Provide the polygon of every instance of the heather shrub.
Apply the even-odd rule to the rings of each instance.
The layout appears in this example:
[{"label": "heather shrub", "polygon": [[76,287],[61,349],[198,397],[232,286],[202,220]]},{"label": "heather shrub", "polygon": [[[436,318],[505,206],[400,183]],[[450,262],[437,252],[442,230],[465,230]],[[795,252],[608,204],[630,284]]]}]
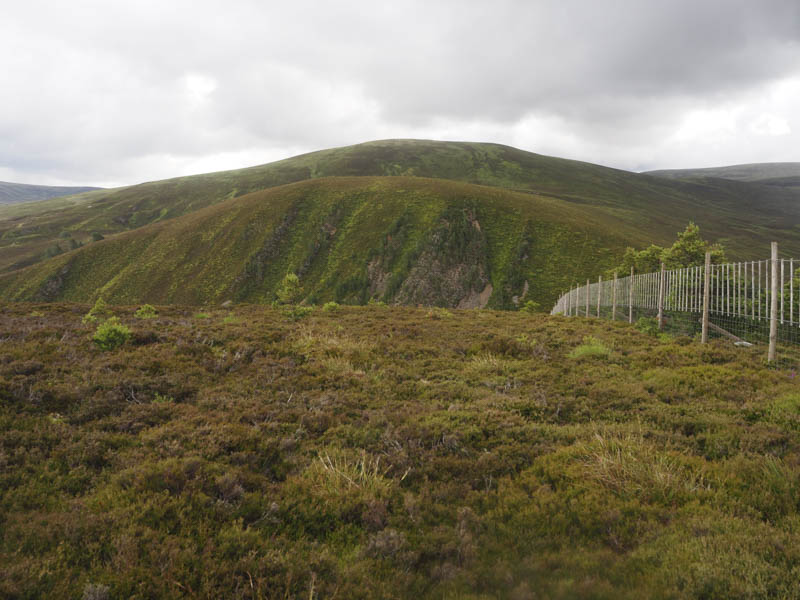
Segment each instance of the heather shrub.
[{"label": "heather shrub", "polygon": [[294,321],[298,321],[309,315],[313,311],[313,307],[309,306],[302,306],[299,305],[295,306],[287,306],[283,308],[283,313],[289,320]]},{"label": "heather shrub", "polygon": [[656,318],[648,317],[639,318],[635,326],[638,330],[648,335],[655,336],[659,335],[658,321]]}]

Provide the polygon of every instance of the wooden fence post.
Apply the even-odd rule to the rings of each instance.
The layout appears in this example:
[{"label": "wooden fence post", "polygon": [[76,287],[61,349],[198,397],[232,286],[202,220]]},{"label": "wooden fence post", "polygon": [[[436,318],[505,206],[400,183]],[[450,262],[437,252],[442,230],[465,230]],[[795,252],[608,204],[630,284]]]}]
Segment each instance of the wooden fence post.
[{"label": "wooden fence post", "polygon": [[591,280],[587,279],[586,284],[586,312],[585,312],[587,319],[590,315],[590,281]]},{"label": "wooden fence post", "polygon": [[768,362],[775,361],[777,336],[778,290],[778,247],[777,242],[772,242],[771,247],[771,286],[770,309],[770,326],[769,339]]},{"label": "wooden fence post", "polygon": [[710,290],[710,271],[711,253],[706,251],[705,258],[704,274],[703,297],[703,309],[702,326],[701,343],[706,344],[708,340],[709,312]]},{"label": "wooden fence post", "polygon": [[629,290],[629,323],[633,324],[633,308],[634,286],[634,268],[632,265],[631,270]]},{"label": "wooden fence post", "polygon": [[663,312],[664,295],[665,279],[665,265],[663,261],[661,261],[661,265],[659,281],[658,302],[658,329],[662,331],[664,323]]},{"label": "wooden fence post", "polygon": [[602,286],[602,276],[598,276],[598,284],[597,307],[597,316],[599,319],[600,315],[601,302]]},{"label": "wooden fence post", "polygon": [[614,277],[612,293],[612,321],[614,321],[616,316],[617,292],[617,273],[618,272],[614,271]]}]

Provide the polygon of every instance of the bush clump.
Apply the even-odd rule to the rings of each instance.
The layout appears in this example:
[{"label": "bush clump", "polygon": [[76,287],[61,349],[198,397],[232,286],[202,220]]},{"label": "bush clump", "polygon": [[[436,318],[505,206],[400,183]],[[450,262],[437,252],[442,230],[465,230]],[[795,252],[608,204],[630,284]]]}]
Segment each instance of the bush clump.
[{"label": "bush clump", "polygon": [[651,317],[642,317],[637,320],[635,327],[640,331],[648,335],[655,336],[659,335],[658,319]]},{"label": "bush clump", "polygon": [[312,306],[295,305],[293,306],[289,306],[285,306],[282,311],[285,317],[292,321],[298,321],[304,318],[314,311]]},{"label": "bush clump", "polygon": [[602,341],[592,336],[584,336],[582,344],[578,346],[569,353],[569,358],[577,359],[588,358],[606,358],[610,355],[611,351]]},{"label": "bush clump", "polygon": [[279,288],[276,293],[278,304],[288,305],[297,303],[302,296],[303,290],[298,277],[295,273],[288,272],[282,281]]},{"label": "bush clump", "polygon": [[116,349],[130,339],[131,335],[131,330],[126,326],[120,323],[118,317],[111,317],[99,325],[92,338],[95,344],[103,351],[110,351]]},{"label": "bush clump", "polygon": [[334,312],[338,310],[340,306],[337,302],[333,301],[330,301],[325,303],[322,308],[324,312]]},{"label": "bush clump", "polygon": [[157,317],[157,312],[153,306],[149,304],[143,304],[134,314],[134,316],[139,319],[151,319]]},{"label": "bush clump", "polygon": [[535,313],[541,310],[540,304],[534,301],[529,300],[522,306],[520,310],[527,313]]}]

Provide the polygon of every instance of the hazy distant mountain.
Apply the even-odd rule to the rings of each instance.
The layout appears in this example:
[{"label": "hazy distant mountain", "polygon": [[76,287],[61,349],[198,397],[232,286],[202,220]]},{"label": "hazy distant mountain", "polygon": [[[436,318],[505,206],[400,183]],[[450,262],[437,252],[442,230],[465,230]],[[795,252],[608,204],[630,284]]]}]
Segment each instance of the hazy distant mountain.
[{"label": "hazy distant mountain", "polygon": [[657,170],[645,172],[645,174],[672,179],[690,179],[711,177],[743,181],[756,181],[781,178],[800,177],[800,162],[787,162],[783,163],[764,163],[746,164],[718,167],[690,169]]},{"label": "hazy distant mountain", "polygon": [[102,188],[90,187],[77,187],[47,186],[0,182],[0,204],[13,204],[34,201],[44,200],[52,198],[71,195]]}]

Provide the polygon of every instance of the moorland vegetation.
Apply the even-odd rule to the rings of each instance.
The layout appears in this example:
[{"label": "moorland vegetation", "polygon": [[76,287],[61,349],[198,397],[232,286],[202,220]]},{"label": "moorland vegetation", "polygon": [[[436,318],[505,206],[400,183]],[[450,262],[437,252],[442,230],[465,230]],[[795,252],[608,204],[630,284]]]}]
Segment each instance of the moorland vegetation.
[{"label": "moorland vegetation", "polygon": [[[102,306],[87,320],[88,304],[6,304],[0,318],[0,597],[176,598],[181,597],[280,598],[797,598],[800,560],[800,395],[795,356],[788,355],[768,369],[760,352],[718,341],[702,346],[685,337],[649,336],[628,325],[595,319],[551,317],[520,312],[339,305],[333,302],[293,319],[283,307],[236,305],[229,308]],[[109,348],[92,340],[107,323],[129,329],[129,336]]]}]

